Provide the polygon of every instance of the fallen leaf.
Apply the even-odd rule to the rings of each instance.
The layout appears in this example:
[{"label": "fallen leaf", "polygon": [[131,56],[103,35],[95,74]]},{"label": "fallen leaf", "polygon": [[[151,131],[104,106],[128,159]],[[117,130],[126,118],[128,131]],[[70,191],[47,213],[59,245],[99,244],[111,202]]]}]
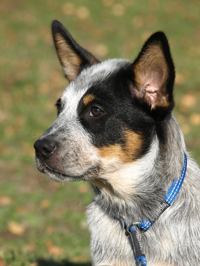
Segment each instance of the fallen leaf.
[{"label": "fallen leaf", "polygon": [[177,85],[182,85],[185,81],[186,80],[185,76],[181,73],[176,73],[176,77],[175,82]]},{"label": "fallen leaf", "polygon": [[79,187],[79,188],[80,193],[84,193],[83,194],[88,192],[88,186],[85,184],[81,184]]},{"label": "fallen leaf", "polygon": [[7,206],[11,204],[12,200],[10,197],[6,196],[0,196],[0,206]]},{"label": "fallen leaf", "polygon": [[2,110],[0,110],[0,122],[4,122],[8,116],[9,115]]},{"label": "fallen leaf", "polygon": [[125,9],[123,5],[119,3],[114,5],[113,4],[112,13],[116,16],[120,16],[124,15],[125,11]]},{"label": "fallen leaf", "polygon": [[104,6],[105,5],[106,7],[110,6],[109,7],[113,5],[114,1],[115,0],[102,0]]},{"label": "fallen leaf", "polygon": [[96,45],[95,46],[93,50],[96,55],[100,57],[103,57],[107,55],[108,53],[108,49],[106,45],[101,43]]},{"label": "fallen leaf", "polygon": [[6,265],[3,259],[1,257],[0,259],[0,266],[6,266]]},{"label": "fallen leaf", "polygon": [[50,242],[48,242],[47,245],[48,253],[53,256],[59,256],[63,254],[63,249],[55,245]]},{"label": "fallen leaf", "polygon": [[38,266],[38,263],[36,262],[32,262],[34,263],[30,263],[29,266]]},{"label": "fallen leaf", "polygon": [[46,230],[46,232],[49,234],[53,234],[51,233],[55,232],[55,228],[51,226],[48,226]]},{"label": "fallen leaf", "polygon": [[82,20],[87,19],[90,15],[89,9],[87,7],[83,6],[82,6],[78,8],[76,12],[77,17]]},{"label": "fallen leaf", "polygon": [[192,124],[197,126],[200,125],[200,114],[196,113],[194,115],[193,113],[190,117],[190,120]]},{"label": "fallen leaf", "polygon": [[76,9],[73,3],[65,3],[62,8],[64,15],[68,15],[71,16],[75,14],[76,10]]},{"label": "fallen leaf", "polygon": [[25,230],[25,226],[22,224],[12,221],[10,223],[9,221],[8,227],[8,231],[13,234],[16,235],[20,236],[20,235],[24,234]]},{"label": "fallen leaf", "polygon": [[40,206],[42,209],[47,209],[48,208],[50,204],[48,200],[46,199],[45,199],[41,201]]},{"label": "fallen leaf", "polygon": [[183,108],[187,108],[187,109],[192,107],[195,106],[196,102],[196,99],[194,95],[190,94],[185,94],[187,95],[184,95],[181,99],[180,103]]},{"label": "fallen leaf", "polygon": [[141,16],[136,16],[132,19],[132,23],[134,27],[139,28],[143,27],[145,23],[144,18]]},{"label": "fallen leaf", "polygon": [[30,243],[28,244],[25,246],[24,247],[24,251],[26,252],[30,252],[28,253],[35,251],[36,249],[36,247],[34,243]]}]

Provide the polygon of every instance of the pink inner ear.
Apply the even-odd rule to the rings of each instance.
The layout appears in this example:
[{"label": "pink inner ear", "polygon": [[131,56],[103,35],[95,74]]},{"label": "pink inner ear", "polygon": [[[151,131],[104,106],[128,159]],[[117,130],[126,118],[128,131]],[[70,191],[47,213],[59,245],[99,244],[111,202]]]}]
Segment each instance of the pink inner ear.
[{"label": "pink inner ear", "polygon": [[154,71],[150,71],[146,73],[143,73],[143,82],[142,90],[144,95],[143,96],[144,98],[148,103],[151,107],[153,109],[156,105],[158,100],[159,94],[160,91],[162,86],[163,80],[163,74],[161,70],[159,69],[155,69]]},{"label": "pink inner ear", "polygon": [[136,96],[145,102],[153,109],[157,107],[167,107],[168,103],[168,97],[165,86],[168,75],[168,70],[167,63],[162,51],[161,46],[153,45],[146,50],[142,55],[140,59],[136,62],[134,66],[134,70],[136,85],[135,92],[134,92]]},{"label": "pink inner ear", "polygon": [[152,109],[155,107],[158,97],[158,89],[159,91],[158,87],[157,87],[152,84],[147,83],[146,85],[145,83],[144,90],[145,95],[144,96],[149,104],[150,104]]}]

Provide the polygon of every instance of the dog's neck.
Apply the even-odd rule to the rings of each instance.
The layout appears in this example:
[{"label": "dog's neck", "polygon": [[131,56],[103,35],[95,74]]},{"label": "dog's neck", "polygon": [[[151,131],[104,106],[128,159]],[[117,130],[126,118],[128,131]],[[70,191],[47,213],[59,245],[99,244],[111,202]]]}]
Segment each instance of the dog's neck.
[{"label": "dog's neck", "polygon": [[165,194],[167,189],[174,178],[180,175],[183,162],[183,156],[185,148],[185,145],[182,133],[174,118],[170,117],[162,126],[162,130],[165,130],[165,140],[162,142],[159,141],[159,136],[153,140],[150,150],[143,158],[134,163],[129,165],[110,176],[109,178],[124,179],[124,187],[120,188],[119,193],[113,193],[105,188],[99,189],[95,188],[96,195],[95,197],[95,201],[108,215],[113,217],[122,216],[126,218],[127,222],[136,222],[145,217],[151,219],[154,215],[154,211],[156,211]]}]

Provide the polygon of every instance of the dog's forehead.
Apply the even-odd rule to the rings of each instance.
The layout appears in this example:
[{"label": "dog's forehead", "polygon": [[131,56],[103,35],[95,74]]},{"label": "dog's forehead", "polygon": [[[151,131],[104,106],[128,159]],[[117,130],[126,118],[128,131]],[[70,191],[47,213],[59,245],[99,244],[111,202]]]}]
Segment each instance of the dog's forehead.
[{"label": "dog's forehead", "polygon": [[90,88],[96,84],[99,83],[104,80],[108,77],[113,73],[115,72],[126,65],[127,65],[128,61],[123,59],[109,59],[98,64],[94,65],[91,66],[82,71],[75,81],[71,82],[68,87],[64,90],[64,92],[62,96],[62,100],[72,106],[76,105],[76,107],[78,103],[82,97],[87,91]]}]

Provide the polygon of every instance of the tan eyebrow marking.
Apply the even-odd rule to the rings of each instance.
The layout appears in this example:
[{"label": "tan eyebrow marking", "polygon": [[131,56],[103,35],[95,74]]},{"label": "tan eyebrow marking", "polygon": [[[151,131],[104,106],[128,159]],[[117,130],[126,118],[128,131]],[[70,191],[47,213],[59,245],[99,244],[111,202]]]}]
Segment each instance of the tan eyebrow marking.
[{"label": "tan eyebrow marking", "polygon": [[87,95],[83,97],[83,101],[84,105],[87,105],[92,102],[95,98],[96,97],[92,94],[87,94]]}]

